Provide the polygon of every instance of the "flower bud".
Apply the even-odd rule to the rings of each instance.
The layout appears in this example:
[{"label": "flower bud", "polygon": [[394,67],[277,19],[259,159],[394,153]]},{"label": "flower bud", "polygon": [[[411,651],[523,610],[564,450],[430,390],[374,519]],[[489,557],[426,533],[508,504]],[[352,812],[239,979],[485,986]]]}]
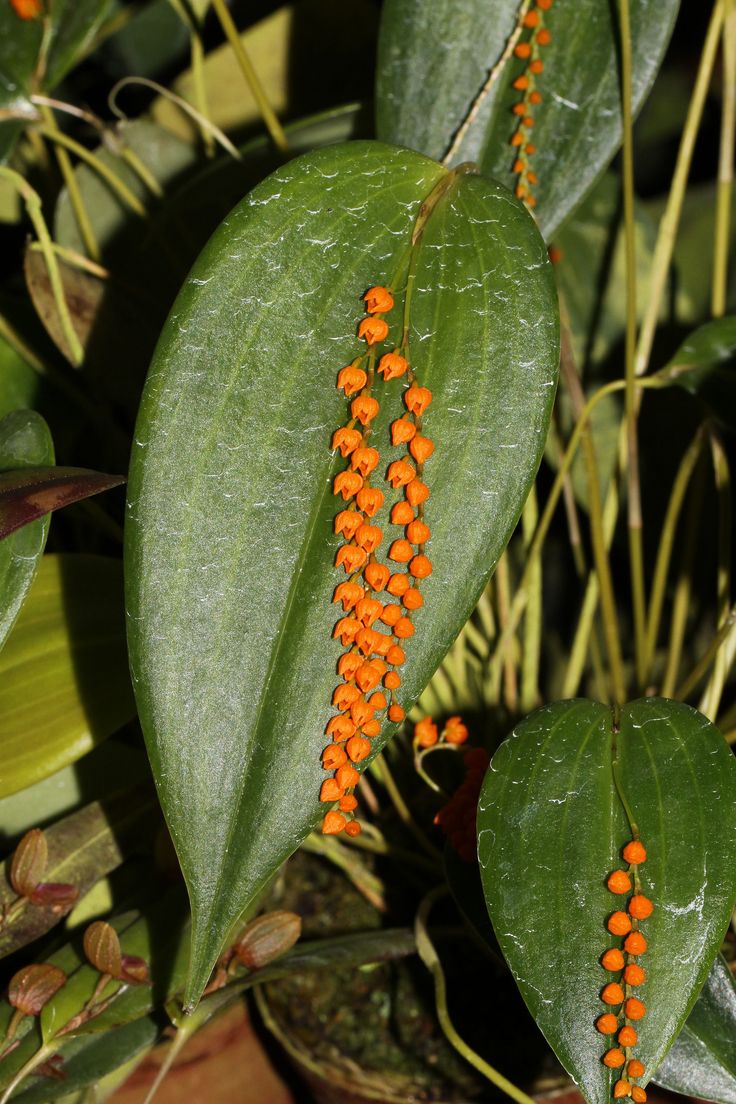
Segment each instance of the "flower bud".
[{"label": "flower bud", "polygon": [[39,1015],[45,1006],[65,984],[67,979],[66,974],[59,968],[47,963],[30,965],[22,968],[11,979],[8,990],[9,1003],[24,1014],[35,1016]]}]

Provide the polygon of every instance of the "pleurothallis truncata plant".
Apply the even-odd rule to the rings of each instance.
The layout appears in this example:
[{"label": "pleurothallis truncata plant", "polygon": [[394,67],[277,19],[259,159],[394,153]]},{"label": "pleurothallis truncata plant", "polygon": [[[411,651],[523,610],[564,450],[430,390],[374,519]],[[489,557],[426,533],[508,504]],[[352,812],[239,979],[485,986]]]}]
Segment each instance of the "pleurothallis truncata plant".
[{"label": "pleurothallis truncata plant", "polygon": [[736,904],[736,762],[720,732],[701,713],[679,702],[649,697],[615,709],[585,699],[551,704],[526,717],[494,754],[480,797],[477,820],[479,862],[486,904],[499,943],[529,1009],[557,1055],[590,1104],[631,1097],[639,1104],[646,1102],[646,1087],[680,1032],[713,965]]},{"label": "pleurothallis truncata plant", "polygon": [[[372,141],[336,146],[297,159],[259,185],[228,217],[207,246],[178,297],[162,334],[137,419],[126,522],[128,633],[137,701],[158,788],[193,906],[192,947],[186,1002],[194,1004],[231,930],[281,865],[328,813],[328,831],[346,828],[360,771],[396,730],[471,612],[517,521],[541,457],[557,379],[558,306],[546,248],[530,215],[506,189],[472,171],[450,171],[425,157]],[[376,711],[361,693],[358,720],[371,734],[329,732],[338,675],[351,686],[355,672],[339,669],[342,612],[350,623],[346,643],[385,680],[393,660],[402,673],[383,684],[391,694],[401,688],[391,715],[376,727]],[[385,614],[396,591],[377,589],[389,580],[352,580],[365,593],[355,600],[377,604],[391,634],[376,630],[377,606],[362,611],[335,605],[336,587],[374,559],[384,531],[394,535],[392,577],[408,562],[412,579],[422,578],[422,605]],[[336,563],[335,514],[357,508],[371,533],[352,533]],[[345,395],[334,386],[346,365],[356,373],[362,402],[345,426]],[[431,539],[409,489],[427,460]],[[384,318],[380,309],[360,322],[367,288],[386,289],[395,305]],[[372,517],[355,498],[374,470],[384,499]],[[406,397],[416,377],[433,398],[421,425]],[[402,373],[385,372],[376,409],[376,352],[404,358]],[[353,735],[370,742],[351,762],[340,758]],[[338,701],[338,716],[357,729],[354,702]],[[335,431],[343,426],[347,439],[347,472]],[[418,510],[390,516],[402,498]],[[337,773],[319,801],[331,762]]]}]

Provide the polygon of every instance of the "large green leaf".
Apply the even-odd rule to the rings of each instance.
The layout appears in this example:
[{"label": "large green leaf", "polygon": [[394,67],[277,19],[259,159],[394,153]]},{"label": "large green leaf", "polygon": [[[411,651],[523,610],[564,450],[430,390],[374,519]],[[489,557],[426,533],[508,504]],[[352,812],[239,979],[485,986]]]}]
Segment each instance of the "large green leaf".
[{"label": "large green leaf", "polygon": [[[4,644],[32,584],[45,546],[49,523],[47,515],[37,520],[0,542],[0,648]],[[44,419],[34,411],[18,410],[10,413],[0,420],[0,473],[54,463],[54,451],[50,433]]]},{"label": "large green leaf", "polygon": [[[189,999],[197,999],[230,926],[319,818],[320,759],[340,648],[332,639],[336,504],[329,481],[342,464],[330,452],[331,432],[346,418],[346,404],[335,388],[336,372],[359,352],[355,331],[365,287],[390,278],[406,252],[418,209],[444,171],[426,158],[376,143],[353,143],[302,157],[268,178],[227,218],[193,269],[164,330],[144,394],[132,460],[126,547],[130,653],[139,709],[161,798],[190,891],[194,929]],[[476,176],[460,177],[429,220],[419,253],[411,320],[417,371],[436,396],[425,421],[438,449],[430,464],[433,575],[428,581],[402,689],[405,705],[416,699],[471,610],[517,519],[543,447],[557,364],[556,298],[544,247],[529,215],[499,186]],[[393,380],[375,424],[379,443],[401,408],[402,381]]]},{"label": "large green leaf", "polygon": [[132,718],[135,712],[127,666],[123,617],[121,562],[93,555],[46,555],[15,625],[0,656],[0,742],[4,750],[0,767],[0,797],[20,790],[73,762]]},{"label": "large green leaf", "polygon": [[736,1104],[736,983],[727,961],[718,955],[705,984],[680,1034],[653,1079],[662,1087],[687,1095],[726,1104]]},{"label": "large green leaf", "polygon": [[[380,139],[396,142],[438,158],[444,155],[489,75],[500,60],[518,19],[518,0],[437,0],[429,5],[421,0],[387,0],[384,6],[379,43],[377,94],[377,131]],[[581,199],[619,147],[622,132],[618,56],[617,8],[606,0],[579,0],[575,3],[557,3],[544,17],[552,38],[551,44],[543,48],[544,71],[538,79],[543,101],[535,110],[533,167],[539,179],[537,216],[543,232],[548,239]],[[512,55],[505,61],[459,147],[454,163],[469,160],[479,163],[484,170],[511,187],[514,153],[509,144],[516,123],[510,108],[520,97],[510,86],[526,65]],[[653,82],[673,26],[678,7],[677,0],[652,5],[645,0],[632,0],[633,104],[637,110]]]},{"label": "large green leaf", "polygon": [[736,899],[736,763],[720,732],[701,715],[684,704],[652,698],[625,705],[616,734],[607,707],[587,701],[560,702],[540,710],[524,720],[494,756],[480,799],[478,818],[480,864],[488,909],[499,941],[526,1002],[561,1061],[592,1104],[609,1102],[614,1073],[600,1063],[608,1044],[593,1024],[606,1007],[599,998],[603,985],[615,978],[599,965],[602,952],[621,941],[607,933],[606,918],[627,899],[609,893],[605,877],[621,864],[621,848],[632,836],[613,778],[612,763],[617,756],[621,789],[637,822],[649,857],[641,868],[642,890],[654,902],[654,913],[642,926],[650,947],[642,959],[648,978],[637,991],[649,1011],[639,1025],[639,1043],[634,1053],[647,1067],[643,1084],[654,1073],[682,1026],[711,967]]}]

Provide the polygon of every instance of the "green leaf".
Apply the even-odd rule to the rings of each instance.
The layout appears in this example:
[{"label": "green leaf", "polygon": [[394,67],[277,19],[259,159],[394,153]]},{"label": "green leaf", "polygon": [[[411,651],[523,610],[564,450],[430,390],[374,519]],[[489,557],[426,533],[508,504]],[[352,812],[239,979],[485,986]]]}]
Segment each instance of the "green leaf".
[{"label": "green leaf", "polygon": [[[438,0],[430,5],[421,0],[389,0],[384,4],[379,43],[377,94],[377,136],[441,159],[447,150],[492,70],[498,65],[517,22],[519,6],[516,0]],[[538,177],[536,217],[547,240],[577,205],[619,147],[622,134],[619,79],[617,9],[606,0],[581,0],[574,4],[556,4],[543,16],[553,41],[542,49],[544,69],[537,82],[544,101],[535,109],[533,168]],[[474,161],[485,171],[512,188],[514,152],[509,144],[516,125],[510,108],[521,96],[510,87],[527,65],[512,55],[501,66],[496,79],[459,146],[453,162]],[[645,0],[631,0],[633,108],[637,111],[653,82],[671,33],[678,8],[678,0],[668,0],[653,6]]]},{"label": "green leaf", "polygon": [[488,910],[500,945],[528,1006],[558,1057],[591,1104],[610,1102],[612,1082],[618,1074],[603,1067],[600,1056],[614,1043],[596,1032],[594,1021],[606,1008],[599,996],[603,985],[617,977],[604,971],[598,959],[607,948],[621,942],[607,932],[606,917],[626,900],[607,891],[606,876],[621,864],[621,850],[632,834],[614,784],[612,764],[617,755],[621,790],[629,804],[649,855],[641,870],[642,890],[654,903],[654,913],[642,926],[650,947],[641,960],[648,978],[637,992],[647,1007],[635,1053],[647,1068],[643,1084],[657,1068],[686,1020],[716,955],[736,898],[733,856],[736,843],[736,762],[720,733],[709,721],[685,704],[650,697],[624,706],[617,735],[608,708],[588,701],[558,702],[527,717],[495,754],[483,788],[478,812],[479,857]]},{"label": "green leaf", "polygon": [[[110,0],[54,0],[52,5],[42,4],[48,14],[42,19],[21,20],[8,1],[0,5],[0,108],[28,113],[33,117],[35,110],[29,99],[31,92],[51,90],[73,66],[92,41],[110,6]],[[0,162],[6,158],[23,125],[13,121],[0,123]],[[45,55],[41,59],[42,44]]]},{"label": "green leaf", "polygon": [[[329,480],[344,464],[330,453],[331,432],[346,418],[346,403],[335,387],[337,371],[360,351],[355,334],[365,287],[389,278],[404,259],[419,206],[444,173],[438,165],[414,154],[375,143],[355,143],[304,156],[272,175],[232,212],[201,256],[173,309],[150,373],[137,426],[129,489],[126,565],[131,660],[139,711],[164,808],[189,888],[193,910],[193,963],[187,1000],[198,998],[229,929],[319,819],[320,764],[340,648],[333,640],[336,541],[331,528],[337,508]],[[478,177],[460,177],[429,219],[420,251],[410,320],[418,374],[436,395],[425,421],[439,452],[430,462],[433,576],[428,580],[402,688],[402,703],[414,701],[464,623],[516,523],[543,447],[558,360],[556,297],[542,242],[527,212],[498,185]],[[402,380],[393,380],[375,426],[379,443],[401,407]],[[376,520],[386,525],[388,502]],[[396,730],[390,725],[375,747]]]},{"label": "green leaf", "polygon": [[0,335],[0,418],[4,418],[7,414],[17,410],[33,408],[41,391],[41,380],[34,370],[4,338]]},{"label": "green leaf", "polygon": [[[37,571],[47,537],[49,518],[44,516],[0,543],[0,648],[3,646],[27,595]],[[8,414],[0,420],[0,472],[54,464],[54,451],[50,433],[44,419],[34,411],[20,410]]]},{"label": "green leaf", "polygon": [[720,954],[716,959],[703,988],[683,1028],[661,1066],[654,1075],[653,1080],[664,1088],[687,1095],[726,1104],[736,1104],[736,982],[727,962]]},{"label": "green leaf", "polygon": [[[43,878],[43,882],[73,885],[78,891],[78,900],[100,879],[119,866],[132,851],[148,842],[158,819],[155,796],[151,790],[140,787],[86,806],[45,829],[44,833],[48,847],[48,863]],[[4,957],[38,938],[53,927],[62,917],[49,909],[21,901],[0,930],[0,957]],[[7,858],[0,886],[0,909],[4,910],[17,902],[17,896],[9,881],[11,856]]]},{"label": "green leaf", "polygon": [[129,1063],[154,1045],[159,1035],[159,1025],[153,1017],[146,1016],[98,1035],[85,1035],[69,1040],[62,1049],[64,1079],[61,1083],[47,1077],[40,1077],[13,1095],[12,1100],[17,1104],[59,1104],[61,1092],[67,1095],[89,1086],[93,1086],[112,1072]]},{"label": "green leaf", "polygon": [[679,348],[661,373],[682,388],[701,399],[712,415],[732,428],[736,428],[736,316],[728,316],[708,322],[693,332]]},{"label": "green leaf", "polygon": [[44,557],[34,583],[0,657],[0,741],[4,749],[0,772],[0,797],[24,788],[75,761],[133,717],[135,710],[128,673],[123,618],[121,561],[102,557],[70,554]]}]

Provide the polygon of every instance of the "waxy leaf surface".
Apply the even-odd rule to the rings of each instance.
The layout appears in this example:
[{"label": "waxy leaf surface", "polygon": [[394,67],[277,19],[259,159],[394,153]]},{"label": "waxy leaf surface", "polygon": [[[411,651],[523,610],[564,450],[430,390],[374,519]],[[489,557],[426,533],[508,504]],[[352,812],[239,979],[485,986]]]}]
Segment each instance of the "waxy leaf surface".
[{"label": "waxy leaf surface", "polygon": [[[4,644],[33,581],[43,552],[48,531],[49,518],[40,516],[37,520],[0,542],[0,648]],[[18,410],[10,413],[0,420],[0,481],[9,470],[19,474],[20,469],[33,469],[40,465],[54,464],[54,450],[48,426],[40,415],[31,410]]]},{"label": "waxy leaf surface", "polygon": [[[383,10],[380,36],[376,103],[378,137],[442,158],[493,70],[499,63],[516,25],[520,6],[517,0],[386,0]],[[617,150],[622,135],[618,54],[617,7],[606,0],[578,0],[574,3],[556,3],[543,16],[553,41],[542,49],[544,70],[537,80],[543,102],[533,109],[535,152],[531,166],[538,176],[536,217],[547,239],[587,192]],[[511,108],[521,97],[511,86],[527,65],[512,55],[498,69],[495,81],[480,105],[452,162],[476,161],[485,172],[513,188],[516,178],[511,172],[516,153],[509,144],[517,121]],[[655,6],[646,0],[631,0],[633,105],[637,110],[651,86],[670,36],[678,8],[678,0],[663,0]]]},{"label": "waxy leaf surface", "polygon": [[[431,160],[377,143],[352,143],[305,155],[269,177],[230,214],[196,263],[163,332],[145,390],[132,459],[127,525],[126,575],[131,661],[139,710],[162,802],[190,891],[193,910],[193,962],[188,997],[197,1000],[231,925],[320,818],[321,752],[341,648],[331,635],[337,619],[334,517],[342,502],[333,498],[331,479],[346,463],[329,452],[332,432],[347,420],[347,403],[335,386],[338,371],[362,351],[355,335],[365,288],[394,278],[405,264],[419,206],[445,173]],[[418,378],[436,394],[424,425],[438,447],[428,466],[433,570],[410,644],[401,695],[405,706],[415,700],[466,619],[515,524],[541,454],[555,385],[558,342],[555,294],[542,240],[525,210],[501,187],[474,175],[459,178],[429,219],[418,259],[409,328]],[[388,423],[402,412],[402,379],[380,387],[381,408],[373,437],[382,450],[380,473],[403,453],[388,446]],[[391,327],[398,340],[403,284],[400,275]],[[388,532],[389,496],[376,521]],[[387,726],[376,748],[396,729]]]},{"label": "waxy leaf surface", "polygon": [[646,1065],[645,1083],[657,1069],[688,1016],[717,953],[736,898],[736,762],[720,733],[706,718],[684,704],[651,697],[623,706],[619,730],[614,736],[610,711],[604,705],[580,700],[556,703],[525,718],[496,752],[483,787],[478,813],[479,857],[487,905],[498,941],[528,1006],[557,1055],[591,1104],[610,1102],[612,1082],[619,1075],[603,1066],[601,1056],[613,1042],[596,1032],[594,1021],[607,1009],[600,999],[601,987],[618,976],[605,972],[598,961],[605,950],[622,942],[607,931],[606,919],[628,899],[607,890],[606,875],[623,865],[620,852],[632,834],[613,780],[612,763],[617,755],[621,788],[636,820],[649,857],[641,868],[642,892],[654,902],[654,914],[641,925],[649,946],[641,961],[648,977],[635,992],[647,1006],[634,1055]]},{"label": "waxy leaf surface", "polygon": [[0,741],[4,750],[0,770],[0,797],[20,790],[73,762],[132,718],[135,712],[126,658],[122,589],[122,566],[120,561],[103,557],[71,554],[44,556],[37,576],[0,657]]},{"label": "waxy leaf surface", "polygon": [[690,1096],[716,1101],[720,1104],[736,1104],[736,984],[732,972],[723,956],[718,955],[698,998],[683,1028],[661,1066],[652,1079],[664,1088]]}]

